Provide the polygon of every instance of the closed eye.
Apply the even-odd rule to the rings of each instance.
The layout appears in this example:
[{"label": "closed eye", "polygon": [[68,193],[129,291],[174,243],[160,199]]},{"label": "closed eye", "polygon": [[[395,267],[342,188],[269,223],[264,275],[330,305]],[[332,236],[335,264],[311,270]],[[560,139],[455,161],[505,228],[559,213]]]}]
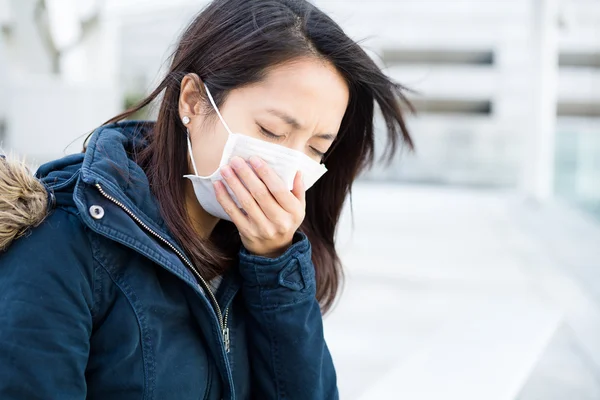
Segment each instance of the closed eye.
[{"label": "closed eye", "polygon": [[321,158],[321,159],[324,158],[325,154],[325,153],[322,152],[314,148],[315,147],[310,147],[311,151],[317,156]]},{"label": "closed eye", "polygon": [[277,135],[269,131],[262,127],[263,126],[258,125],[260,132],[266,137],[272,140],[280,140],[286,136],[284,135]]},{"label": "closed eye", "polygon": [[[277,135],[273,133],[261,126],[257,124],[262,135],[271,140],[277,141],[281,140],[286,137],[284,136],[286,135]],[[311,146],[310,149],[313,154],[321,159],[323,159],[325,155],[325,153],[320,151],[315,148]]]}]

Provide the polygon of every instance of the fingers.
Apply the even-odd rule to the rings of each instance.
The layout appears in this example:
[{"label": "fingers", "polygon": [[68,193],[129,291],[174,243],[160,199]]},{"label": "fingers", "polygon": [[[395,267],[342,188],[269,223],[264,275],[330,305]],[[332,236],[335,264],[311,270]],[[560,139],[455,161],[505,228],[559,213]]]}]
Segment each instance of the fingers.
[{"label": "fingers", "polygon": [[[225,166],[221,168],[221,174],[225,180],[225,181],[234,194],[238,201],[241,208],[246,212],[247,216],[257,224],[261,224],[265,223],[266,219],[265,215],[252,195],[229,166]],[[226,195],[230,198],[229,193],[225,190]],[[228,213],[232,218],[234,217]]]},{"label": "fingers", "polygon": [[278,222],[285,218],[286,211],[278,201],[274,197],[267,182],[264,182],[259,178],[254,170],[248,166],[246,162],[240,158],[236,157],[230,161],[236,173],[241,179],[254,199],[268,219],[274,222]]},{"label": "fingers", "polygon": [[251,168],[242,158],[234,157],[231,161],[231,167],[225,166],[221,168],[221,174],[250,220],[254,223],[254,227],[261,231],[281,233],[296,229],[299,224],[304,220],[305,210],[305,200],[304,189],[301,174],[297,174],[294,181],[293,191],[289,190],[287,185],[283,181],[264,161],[254,157],[250,158]]},{"label": "fingers", "polygon": [[241,232],[242,230],[247,231],[250,225],[248,219],[233,200],[224,185],[221,181],[217,181],[213,183],[217,199],[223,208],[225,212],[229,215],[233,222],[238,228]]},{"label": "fingers", "polygon": [[267,165],[264,161],[257,157],[251,157],[250,162],[255,173],[266,186],[273,198],[278,202],[280,206],[288,212],[295,212],[297,207],[297,200],[280,177],[276,174],[274,170]]},{"label": "fingers", "polygon": [[306,204],[306,191],[304,186],[303,177],[301,171],[298,171],[295,177],[293,189],[291,193],[300,201],[303,207],[304,208]]},{"label": "fingers", "polygon": [[239,209],[223,182],[215,182],[215,190],[218,200],[239,230],[243,245],[254,254],[271,256],[279,254],[291,244],[294,235],[304,219],[305,213],[305,192],[301,174],[296,173],[292,192],[276,173],[262,160],[253,157],[251,161],[252,167],[239,157],[231,159],[231,167],[227,165],[222,167],[220,171],[225,182],[238,201],[243,211]]}]

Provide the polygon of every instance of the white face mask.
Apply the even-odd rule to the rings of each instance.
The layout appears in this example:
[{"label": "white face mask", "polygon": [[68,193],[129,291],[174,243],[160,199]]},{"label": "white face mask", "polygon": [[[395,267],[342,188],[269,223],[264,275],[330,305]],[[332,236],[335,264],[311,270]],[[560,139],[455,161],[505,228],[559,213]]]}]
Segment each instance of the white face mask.
[{"label": "white face mask", "polygon": [[194,160],[189,134],[187,135],[188,147],[195,175],[184,175],[192,182],[197,199],[204,210],[210,214],[221,219],[232,221],[217,200],[215,191],[212,183],[221,180],[238,206],[239,202],[220,174],[220,167],[229,164],[232,158],[238,156],[247,161],[251,156],[257,156],[266,162],[280,177],[291,191],[297,171],[301,171],[305,189],[309,188],[320,178],[324,175],[327,170],[325,166],[315,161],[305,154],[289,148],[237,133],[232,133],[219,111],[206,85],[205,86],[208,97],[220,120],[229,134],[218,169],[209,176],[199,176]]}]

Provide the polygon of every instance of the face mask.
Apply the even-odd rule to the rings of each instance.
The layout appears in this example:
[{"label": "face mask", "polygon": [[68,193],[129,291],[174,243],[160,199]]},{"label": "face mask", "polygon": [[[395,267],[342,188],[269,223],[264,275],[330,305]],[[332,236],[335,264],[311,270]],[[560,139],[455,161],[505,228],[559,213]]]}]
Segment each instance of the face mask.
[{"label": "face mask", "polygon": [[239,207],[239,202],[220,174],[220,168],[229,163],[234,156],[247,160],[252,156],[257,156],[267,163],[280,177],[291,191],[297,171],[301,171],[305,189],[310,188],[327,170],[325,166],[315,161],[305,154],[301,152],[231,131],[220,113],[206,85],[205,86],[208,97],[220,120],[229,134],[221,159],[218,170],[208,176],[199,176],[194,160],[189,134],[187,135],[188,149],[194,170],[195,175],[184,175],[192,182],[197,200],[204,210],[210,214],[221,219],[232,221],[217,200],[213,182],[221,180],[224,184],[232,198]]}]

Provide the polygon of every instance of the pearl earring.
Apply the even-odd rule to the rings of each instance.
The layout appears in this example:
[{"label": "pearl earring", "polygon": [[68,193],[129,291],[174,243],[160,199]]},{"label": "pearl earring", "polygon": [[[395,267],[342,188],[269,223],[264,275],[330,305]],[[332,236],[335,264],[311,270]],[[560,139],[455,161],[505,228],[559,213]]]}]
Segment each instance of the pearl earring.
[{"label": "pearl earring", "polygon": [[182,119],[183,124],[186,125],[190,123],[190,118],[188,116],[184,116]]}]

